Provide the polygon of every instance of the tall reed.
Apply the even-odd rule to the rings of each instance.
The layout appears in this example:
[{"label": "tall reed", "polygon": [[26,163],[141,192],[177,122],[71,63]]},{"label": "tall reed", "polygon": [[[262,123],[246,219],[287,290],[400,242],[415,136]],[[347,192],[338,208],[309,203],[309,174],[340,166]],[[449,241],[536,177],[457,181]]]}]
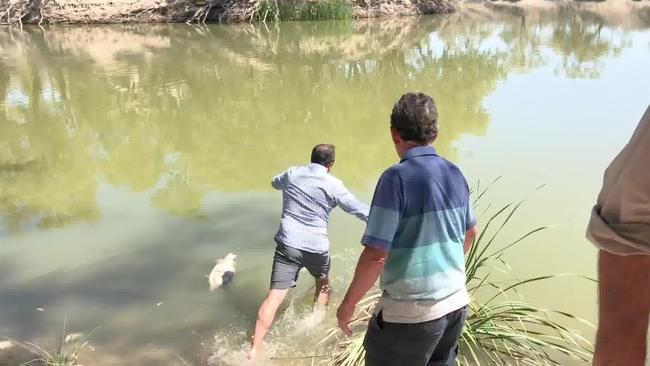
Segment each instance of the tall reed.
[{"label": "tall reed", "polygon": [[352,18],[352,9],[350,3],[344,0],[324,0],[316,1],[294,0],[263,0],[260,4],[258,9],[253,19],[260,21],[282,21],[321,20],[343,20]]},{"label": "tall reed", "polygon": [[[593,345],[576,330],[563,325],[557,318],[561,318],[586,322],[574,315],[566,312],[543,309],[525,302],[517,290],[522,286],[535,282],[552,280],[566,275],[552,275],[540,276],[524,280],[503,282],[494,280],[496,272],[509,272],[510,268],[504,259],[504,253],[548,227],[538,227],[509,242],[502,242],[500,235],[506,226],[517,213],[522,203],[507,205],[481,220],[481,230],[466,257],[467,287],[471,297],[468,317],[459,344],[458,365],[530,365],[534,366],[560,365],[562,356],[587,362],[592,358]],[[334,343],[334,349],[329,361],[330,365],[351,366],[360,366],[364,364],[365,353],[362,345],[365,331],[357,331],[350,338],[341,337],[336,328],[332,328],[323,340],[322,344]],[[370,318],[375,304],[380,294],[375,292],[370,294],[359,304],[358,311],[352,322],[353,327],[364,326]],[[475,209],[479,207],[488,188],[480,191],[480,186],[473,193]]]}]

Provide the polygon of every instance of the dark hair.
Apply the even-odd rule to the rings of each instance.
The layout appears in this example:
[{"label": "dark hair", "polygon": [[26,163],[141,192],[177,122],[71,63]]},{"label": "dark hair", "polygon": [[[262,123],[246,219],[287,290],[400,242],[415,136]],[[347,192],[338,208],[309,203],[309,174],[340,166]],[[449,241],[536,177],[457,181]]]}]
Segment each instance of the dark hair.
[{"label": "dark hair", "polygon": [[327,166],[332,163],[335,159],[335,146],[330,144],[317,144],[313,149],[311,155],[311,162],[319,164],[325,166]]},{"label": "dark hair", "polygon": [[430,97],[423,93],[406,93],[394,105],[391,115],[391,127],[395,129],[403,140],[421,143],[429,143],[437,138],[438,130],[437,120],[438,114],[434,100]]}]

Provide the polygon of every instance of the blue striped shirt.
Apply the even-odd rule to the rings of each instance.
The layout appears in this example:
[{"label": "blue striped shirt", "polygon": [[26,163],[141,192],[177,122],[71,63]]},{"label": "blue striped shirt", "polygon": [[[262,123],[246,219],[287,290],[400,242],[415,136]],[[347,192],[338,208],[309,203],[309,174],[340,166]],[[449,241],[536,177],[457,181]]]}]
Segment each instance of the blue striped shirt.
[{"label": "blue striped shirt", "polygon": [[329,174],[326,167],[313,163],[307,166],[299,167],[293,167],[273,178],[272,183],[273,188],[283,191],[283,207],[280,227],[275,237],[277,243],[303,250],[316,253],[329,252],[329,244],[327,230],[329,215],[332,209],[339,206],[346,212],[367,222],[369,210],[368,205],[360,202],[350,193],[340,180]]},{"label": "blue striped shirt", "polygon": [[463,245],[466,232],[477,223],[470,203],[468,186],[463,175],[455,165],[437,155],[432,146],[423,146],[410,149],[400,163],[389,168],[382,174],[375,191],[366,230],[361,243],[390,251],[379,283],[386,298],[398,300],[430,300],[439,301],[465,289],[465,275]]}]

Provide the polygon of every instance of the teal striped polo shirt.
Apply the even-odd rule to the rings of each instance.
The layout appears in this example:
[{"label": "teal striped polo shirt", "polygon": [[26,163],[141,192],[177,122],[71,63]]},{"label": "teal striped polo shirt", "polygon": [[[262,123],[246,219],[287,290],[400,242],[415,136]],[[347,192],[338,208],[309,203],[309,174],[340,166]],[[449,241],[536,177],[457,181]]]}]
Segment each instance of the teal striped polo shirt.
[{"label": "teal striped polo shirt", "polygon": [[455,165],[439,156],[432,146],[420,146],[408,150],[402,160],[385,171],[379,179],[373,198],[366,230],[361,241],[363,245],[375,247],[389,251],[380,282],[383,297],[396,300],[425,300],[440,301],[460,291],[465,291],[465,274],[463,245],[466,232],[477,223],[470,201],[468,185],[462,173]]}]

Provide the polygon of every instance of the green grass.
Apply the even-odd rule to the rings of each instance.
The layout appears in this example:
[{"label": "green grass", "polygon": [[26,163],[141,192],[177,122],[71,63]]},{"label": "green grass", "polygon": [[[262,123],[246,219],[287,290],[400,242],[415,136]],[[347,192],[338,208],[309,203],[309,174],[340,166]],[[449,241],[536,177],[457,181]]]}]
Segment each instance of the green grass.
[{"label": "green grass", "polygon": [[305,0],[265,0],[261,2],[254,19],[260,21],[291,21],[314,20],[343,20],[352,18],[352,10],[351,6],[347,1],[343,0],[303,1]]},{"label": "green grass", "polygon": [[57,347],[54,352],[49,352],[43,347],[35,343],[27,342],[28,348],[33,348],[40,357],[31,361],[25,363],[20,366],[26,366],[32,364],[47,366],[77,366],[80,353],[89,344],[88,340],[93,333],[97,330],[97,328],[90,332],[87,336],[79,334],[74,337],[66,336],[66,322],[64,321],[62,333]]},{"label": "green grass", "polygon": [[[485,221],[479,220],[482,228],[466,258],[467,287],[471,297],[468,317],[459,344],[460,351],[458,359],[458,365],[527,365],[536,366],[561,364],[560,355],[587,362],[592,358],[593,346],[579,332],[564,325],[556,319],[585,322],[574,315],[565,312],[542,309],[525,302],[517,291],[522,286],[535,282],[552,280],[567,275],[552,275],[536,277],[519,281],[499,282],[491,280],[496,271],[509,273],[510,269],[502,257],[509,249],[520,244],[529,237],[548,228],[539,226],[510,242],[501,242],[499,235],[517,212],[521,204],[506,205],[487,217]],[[334,343],[334,349],[330,359],[330,365],[359,366],[364,364],[364,351],[362,343],[365,332],[355,332],[351,338],[341,338],[337,329],[333,328],[322,341],[322,345]],[[367,296],[359,306],[351,326],[363,326],[367,324],[379,295],[375,292]],[[474,205],[478,209],[487,189],[480,192],[480,188],[474,192]]]}]

